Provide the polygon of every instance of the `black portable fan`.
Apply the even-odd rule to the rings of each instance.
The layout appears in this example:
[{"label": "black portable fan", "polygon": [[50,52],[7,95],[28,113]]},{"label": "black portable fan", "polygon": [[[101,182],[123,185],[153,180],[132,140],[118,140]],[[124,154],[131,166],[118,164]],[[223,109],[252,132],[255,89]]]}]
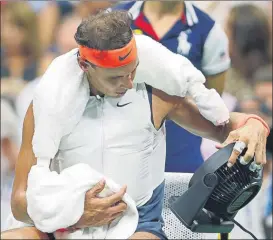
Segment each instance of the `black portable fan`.
[{"label": "black portable fan", "polygon": [[[203,163],[201,167],[195,172],[190,181],[188,190],[181,196],[174,196],[169,199],[170,209],[183,224],[193,232],[212,233],[230,233],[233,228],[235,223],[255,239],[254,235],[245,229],[238,223],[234,219],[238,211],[248,204],[258,193],[262,184],[262,169],[250,170],[250,164],[256,159],[254,158],[246,165],[241,164],[238,160],[231,168],[227,167],[228,160],[233,150],[234,143],[219,150]],[[245,151],[240,155],[244,155]]]}]

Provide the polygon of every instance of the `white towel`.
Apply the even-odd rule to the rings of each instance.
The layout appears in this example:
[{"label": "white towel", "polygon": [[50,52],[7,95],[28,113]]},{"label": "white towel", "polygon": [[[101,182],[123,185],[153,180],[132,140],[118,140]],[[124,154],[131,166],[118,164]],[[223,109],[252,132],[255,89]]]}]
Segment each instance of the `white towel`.
[{"label": "white towel", "polygon": [[44,164],[41,160],[38,164],[32,167],[28,177],[28,186],[26,194],[28,205],[27,210],[30,217],[33,221],[36,228],[43,232],[54,233],[55,237],[59,239],[127,239],[135,232],[138,222],[138,212],[135,203],[127,193],[124,195],[123,200],[127,205],[127,209],[120,218],[112,222],[110,226],[92,227],[78,230],[74,233],[64,232],[55,232],[56,230],[69,227],[76,223],[82,215],[84,210],[85,193],[101,180],[105,178],[106,184],[106,188],[97,196],[102,197],[108,196],[112,193],[120,190],[120,186],[111,180],[96,171],[86,164],[80,163],[65,169],[59,174],[56,172],[52,172]]}]

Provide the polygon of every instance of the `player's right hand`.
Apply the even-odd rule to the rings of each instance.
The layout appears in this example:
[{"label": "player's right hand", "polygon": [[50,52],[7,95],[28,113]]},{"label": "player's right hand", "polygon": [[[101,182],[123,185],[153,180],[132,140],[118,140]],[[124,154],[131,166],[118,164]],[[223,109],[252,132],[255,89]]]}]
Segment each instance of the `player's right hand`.
[{"label": "player's right hand", "polygon": [[97,184],[93,188],[86,192],[85,199],[84,213],[77,223],[71,229],[75,229],[96,226],[100,226],[105,225],[111,222],[122,214],[127,208],[127,204],[121,200],[126,192],[126,186],[122,187],[119,192],[115,193],[109,197],[101,198],[97,197],[98,194],[103,191],[105,185],[105,181],[103,180]]}]

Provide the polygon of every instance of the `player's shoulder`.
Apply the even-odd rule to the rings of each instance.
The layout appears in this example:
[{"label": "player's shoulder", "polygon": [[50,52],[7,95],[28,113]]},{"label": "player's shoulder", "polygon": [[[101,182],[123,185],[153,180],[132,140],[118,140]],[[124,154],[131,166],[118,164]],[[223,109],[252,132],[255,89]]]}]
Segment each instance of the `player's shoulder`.
[{"label": "player's shoulder", "polygon": [[111,10],[130,10],[131,8],[135,3],[135,1],[126,1],[119,3],[112,7]]}]

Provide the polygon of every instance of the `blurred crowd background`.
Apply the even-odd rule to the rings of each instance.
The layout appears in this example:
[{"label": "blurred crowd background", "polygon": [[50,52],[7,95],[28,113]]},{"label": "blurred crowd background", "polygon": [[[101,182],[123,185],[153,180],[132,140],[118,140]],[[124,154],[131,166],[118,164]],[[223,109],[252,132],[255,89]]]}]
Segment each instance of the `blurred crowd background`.
[{"label": "blurred crowd background", "polygon": [[[50,63],[54,58],[78,46],[73,37],[82,18],[119,3],[116,1],[1,1],[1,230],[4,230],[5,220],[10,211],[10,198],[15,164],[21,141],[22,124],[26,110],[31,100],[36,85]],[[228,72],[223,98],[231,111],[253,113],[263,117],[272,129],[272,1],[196,1],[195,4],[221,24],[229,39],[229,48],[231,60],[231,67]],[[246,208],[237,217],[247,229],[250,229],[261,238],[266,238],[272,229],[265,228],[272,225],[272,132],[268,142],[267,157],[267,164],[264,170],[264,184],[259,196]],[[201,147],[205,160],[215,151],[214,143],[204,139]],[[250,238],[238,229],[234,229],[233,234],[234,238]],[[239,7],[246,4],[246,8]]]}]

